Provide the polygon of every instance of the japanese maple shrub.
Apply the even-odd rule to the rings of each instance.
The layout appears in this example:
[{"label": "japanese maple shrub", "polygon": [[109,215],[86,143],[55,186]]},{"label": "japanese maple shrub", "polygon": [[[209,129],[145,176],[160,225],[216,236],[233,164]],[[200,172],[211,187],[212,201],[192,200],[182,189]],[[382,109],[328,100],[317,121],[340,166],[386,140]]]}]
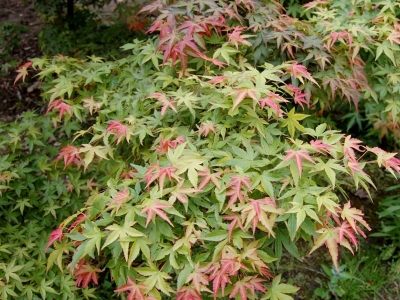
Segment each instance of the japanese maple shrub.
[{"label": "japanese maple shrub", "polygon": [[[318,83],[304,65],[296,61],[270,64],[255,59],[256,54],[248,39],[252,38],[251,31],[261,30],[258,24],[279,14],[280,7],[273,2],[263,3],[249,0],[225,1],[194,1],[175,1],[170,6],[159,0],[143,8],[143,12],[159,11],[159,16],[148,31],[160,36],[124,45],[132,54],[123,59],[111,62],[94,57],[82,60],[59,56],[52,59],[34,59],[33,68],[39,68],[45,96],[49,99],[48,115],[52,117],[54,126],[64,126],[75,119],[82,123],[74,130],[74,138],[61,148],[56,160],[66,168],[89,172],[98,186],[87,199],[84,206],[66,219],[51,234],[49,244],[51,264],[57,261],[60,268],[66,267],[76,275],[78,285],[98,284],[99,276],[109,276],[116,284],[116,293],[128,293],[128,299],[158,299],[172,297],[179,299],[234,298],[288,299],[297,289],[289,285],[280,283],[281,275],[275,277],[268,265],[281,257],[283,250],[300,259],[296,243],[300,238],[310,243],[311,252],[325,244],[334,263],[338,267],[338,247],[342,246],[351,251],[358,246],[357,235],[365,236],[363,230],[370,229],[359,210],[339,201],[337,193],[342,191],[340,178],[347,177],[367,191],[374,183],[363,170],[365,164],[359,155],[366,150],[377,155],[376,162],[393,173],[400,171],[400,161],[395,155],[376,148],[364,147],[358,139],[328,128],[322,123],[314,129],[303,127],[302,122],[308,115],[298,112],[304,98],[300,83],[319,88]],[[244,17],[252,25],[244,26]]]}]

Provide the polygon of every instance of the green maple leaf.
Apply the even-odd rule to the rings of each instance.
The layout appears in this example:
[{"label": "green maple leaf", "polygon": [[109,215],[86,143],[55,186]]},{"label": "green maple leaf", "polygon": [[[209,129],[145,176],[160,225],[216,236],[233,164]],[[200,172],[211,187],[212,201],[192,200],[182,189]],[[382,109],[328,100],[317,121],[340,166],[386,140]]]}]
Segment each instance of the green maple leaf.
[{"label": "green maple leaf", "polygon": [[272,283],[272,284],[265,296],[261,298],[262,300],[266,299],[277,300],[289,300],[293,299],[293,297],[286,295],[289,294],[294,293],[298,291],[300,289],[298,288],[288,284],[281,284],[280,282],[281,278],[281,274],[277,276],[276,276]]},{"label": "green maple leaf", "polygon": [[296,130],[303,132],[305,131],[305,129],[298,121],[302,120],[308,117],[308,115],[304,114],[296,114],[295,112],[295,108],[291,108],[293,109],[287,114],[287,117],[283,122],[281,126],[282,127],[288,127],[288,130],[291,137],[293,138]]}]

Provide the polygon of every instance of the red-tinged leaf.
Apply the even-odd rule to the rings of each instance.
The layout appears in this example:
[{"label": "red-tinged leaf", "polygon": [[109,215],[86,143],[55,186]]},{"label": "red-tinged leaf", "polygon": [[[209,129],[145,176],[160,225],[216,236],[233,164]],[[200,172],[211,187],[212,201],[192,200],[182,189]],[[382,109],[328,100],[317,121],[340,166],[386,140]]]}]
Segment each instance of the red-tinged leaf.
[{"label": "red-tinged leaf", "polygon": [[309,155],[307,151],[305,150],[298,150],[288,149],[290,150],[286,150],[287,156],[282,160],[285,161],[292,159],[295,159],[299,173],[300,178],[302,174],[302,160],[305,159],[310,162],[314,164],[316,164],[315,163]]},{"label": "red-tinged leaf", "polygon": [[118,121],[111,121],[106,130],[106,134],[108,132],[112,132],[116,135],[117,139],[117,145],[119,144],[124,137],[125,137],[129,143],[129,139],[128,132],[129,127],[125,125],[123,125],[121,121],[117,120]]},{"label": "red-tinged leaf", "polygon": [[47,250],[57,239],[60,243],[61,242],[63,235],[64,237],[63,231],[62,233],[63,228],[58,228],[54,230],[50,235],[48,244],[46,245],[45,252],[47,252]]},{"label": "red-tinged leaf", "polygon": [[204,170],[198,172],[198,176],[202,176],[203,177],[197,189],[201,191],[210,181],[219,189],[220,189],[220,183],[219,181],[221,178],[222,171],[219,171],[215,173],[211,173],[209,169],[206,167],[204,167]]},{"label": "red-tinged leaf", "polygon": [[143,7],[138,13],[139,14],[145,12],[151,13],[155,11],[159,11],[164,8],[163,1],[161,0],[154,0],[156,1],[152,1],[151,4],[149,4]]},{"label": "red-tinged leaf", "polygon": [[143,212],[147,213],[146,228],[151,220],[152,220],[153,216],[157,215],[161,218],[167,222],[173,227],[175,227],[174,226],[164,211],[164,209],[173,207],[170,205],[164,204],[159,201],[160,200],[156,200],[149,206],[147,206],[142,209],[142,213]]},{"label": "red-tinged leaf", "polygon": [[199,128],[198,126],[199,130],[198,134],[199,136],[204,135],[202,136],[207,137],[209,135],[210,131],[216,134],[216,132],[215,125],[211,122],[213,121],[205,121],[207,122],[203,122]]},{"label": "red-tinged leaf", "polygon": [[307,79],[317,85],[318,85],[311,75],[307,70],[306,67],[300,64],[296,61],[290,66],[286,67],[286,69],[291,75],[292,76],[298,79],[304,84],[303,77]]},{"label": "red-tinged leaf", "polygon": [[228,77],[226,76],[220,75],[222,76],[214,76],[211,80],[207,81],[209,83],[214,85],[224,83],[227,81]]},{"label": "red-tinged leaf", "polygon": [[15,79],[14,82],[14,86],[18,80],[22,78],[24,83],[26,75],[28,75],[28,67],[29,69],[32,65],[32,62],[28,62],[18,68],[18,70],[16,71],[18,74]]},{"label": "red-tinged leaf", "polygon": [[233,230],[238,227],[244,232],[246,231],[242,223],[242,217],[234,213],[231,214],[227,216],[225,216],[221,217],[225,220],[230,220],[231,222],[228,229],[228,238],[230,241]]},{"label": "red-tinged leaf", "polygon": [[113,205],[115,203],[117,204],[116,211],[117,213],[123,203],[131,198],[128,188],[125,187],[124,190],[120,191],[117,192],[117,196],[113,198],[109,205],[107,206],[109,207]]},{"label": "red-tinged leaf", "polygon": [[347,164],[348,168],[350,169],[353,176],[355,175],[355,172],[358,172],[363,174],[369,177],[363,170],[359,168],[360,164],[356,161],[349,160]]},{"label": "red-tinged leaf", "polygon": [[251,46],[252,44],[244,39],[250,36],[248,35],[242,35],[243,30],[247,29],[244,27],[237,26],[232,29],[234,29],[232,33],[228,33],[228,41],[231,43],[238,49],[239,45],[239,43],[244,45]]},{"label": "red-tinged leaf", "polygon": [[177,199],[182,203],[188,203],[189,200],[188,197],[189,194],[193,194],[199,192],[199,190],[187,186],[183,186],[184,182],[183,180],[179,182],[174,191],[171,192],[171,195],[169,199],[170,203],[172,203],[173,204],[176,200]]},{"label": "red-tinged leaf", "polygon": [[274,99],[274,97],[270,95],[268,97],[260,99],[259,102],[261,109],[264,109],[265,105],[266,105],[275,110],[276,116],[279,117],[280,115],[280,105],[272,99]]},{"label": "red-tinged leaf", "polygon": [[191,287],[186,286],[184,287],[183,287],[177,291],[177,295],[176,300],[201,300],[203,299],[200,293],[201,292],[199,292]]},{"label": "red-tinged leaf", "polygon": [[197,263],[192,273],[189,274],[187,278],[186,283],[187,284],[191,282],[191,285],[193,285],[195,292],[196,290],[199,294],[204,289],[208,290],[207,287],[209,283],[209,278],[206,274],[209,268],[209,266],[205,266],[201,267],[199,263]]},{"label": "red-tinged leaf", "polygon": [[333,146],[326,144],[321,140],[313,140],[311,141],[310,142],[311,146],[318,151],[320,151],[324,152],[329,153],[329,151],[328,149],[334,148]]},{"label": "red-tinged leaf", "polygon": [[162,103],[161,115],[164,116],[168,108],[171,108],[176,114],[177,112],[177,108],[176,110],[175,103],[178,102],[174,100],[170,100],[164,93],[162,93],[157,92],[150,95],[149,98],[155,98]]},{"label": "red-tinged leaf", "polygon": [[90,263],[86,261],[80,260],[77,264],[76,268],[74,273],[76,278],[75,286],[81,286],[82,288],[86,288],[92,280],[94,284],[98,285],[98,278],[97,273],[102,272],[102,270],[91,265],[90,264]]},{"label": "red-tinged leaf", "polygon": [[73,230],[74,228],[80,224],[85,220],[86,220],[87,216],[86,214],[80,214],[76,220],[68,227],[67,232],[69,232]]},{"label": "red-tinged leaf", "polygon": [[255,277],[251,277],[247,276],[240,280],[235,283],[231,293],[229,295],[230,298],[234,298],[239,292],[240,298],[242,300],[247,300],[248,291],[249,289],[251,293],[254,299],[255,296],[255,291],[257,290],[261,292],[266,293],[266,291],[264,287],[260,284],[266,280]]},{"label": "red-tinged leaf", "polygon": [[357,161],[356,156],[354,150],[356,150],[362,152],[365,150],[360,149],[362,141],[359,140],[355,138],[351,138],[351,135],[347,135],[349,136],[346,136],[343,146],[344,151],[344,155],[349,159],[353,161]]},{"label": "red-tinged leaf", "polygon": [[114,291],[115,292],[121,293],[122,292],[129,291],[129,293],[127,297],[127,300],[145,300],[145,291],[147,291],[148,287],[142,283],[137,284],[132,278],[128,276],[127,280],[127,284],[123,285]]},{"label": "red-tinged leaf", "polygon": [[77,147],[72,146],[68,144],[68,145],[63,147],[61,150],[60,154],[57,157],[56,162],[57,164],[59,160],[63,158],[64,162],[64,169],[71,163],[75,164],[73,165],[78,165],[81,161],[82,160],[80,155],[79,150]]},{"label": "red-tinged leaf", "polygon": [[250,188],[250,179],[246,176],[241,176],[237,175],[232,177],[230,182],[228,183],[228,187],[231,187],[230,188],[225,195],[230,196],[230,199],[224,211],[225,211],[235,204],[235,202],[239,199],[240,203],[244,201],[244,194],[242,190],[242,186],[245,185],[249,190]]},{"label": "red-tinged leaf", "polygon": [[352,46],[353,41],[353,37],[350,33],[345,30],[344,30],[340,32],[332,32],[324,39],[329,41],[328,42],[325,47],[329,50],[335,43],[339,38],[342,39],[343,42],[350,47]]},{"label": "red-tinged leaf", "polygon": [[62,99],[56,99],[58,100],[54,100],[49,106],[46,112],[46,114],[51,110],[58,110],[59,112],[59,118],[61,119],[64,114],[64,113],[68,113],[71,117],[72,115],[72,108],[69,104],[65,103],[64,103]]},{"label": "red-tinged leaf", "polygon": [[233,91],[228,94],[230,95],[234,95],[235,97],[233,104],[232,109],[234,109],[247,97],[249,97],[258,102],[258,100],[255,91],[257,90],[255,89],[234,89]]},{"label": "red-tinged leaf", "polygon": [[176,147],[184,142],[184,140],[183,136],[178,136],[175,140],[171,140],[163,141],[162,135],[161,137],[160,135],[159,146],[154,146],[154,148],[160,155],[168,152],[168,149],[175,149]]},{"label": "red-tinged leaf", "polygon": [[361,210],[355,208],[351,208],[351,206],[350,202],[347,202],[344,206],[340,214],[342,219],[346,219],[355,232],[358,232],[356,222],[360,223],[369,230],[371,230],[371,229],[367,223],[363,218],[362,216],[364,215]]},{"label": "red-tinged leaf", "polygon": [[335,267],[337,270],[338,268],[338,246],[337,246],[340,241],[339,237],[339,233],[333,228],[323,228],[319,230],[316,232],[321,234],[316,241],[314,247],[311,249],[310,254],[320,247],[325,244],[328,249]]},{"label": "red-tinged leaf", "polygon": [[[358,248],[358,244],[357,239],[353,232],[351,227],[347,221],[344,221],[340,226],[335,228],[335,229],[339,234],[339,243],[342,244],[345,237],[347,237],[350,241],[356,248],[357,249]],[[350,250],[351,251],[352,251],[351,247]]]},{"label": "red-tinged leaf", "polygon": [[304,10],[306,11],[313,8],[317,7],[317,5],[331,4],[329,3],[331,2],[324,0],[315,0],[317,1],[313,1],[303,5],[306,9]]},{"label": "red-tinged leaf", "polygon": [[172,182],[174,177],[178,182],[181,178],[174,173],[178,169],[174,166],[160,167],[159,164],[151,164],[145,174],[144,178],[146,182],[146,187],[148,187],[149,189],[150,184],[156,180],[160,181],[159,182],[160,187],[161,191],[163,189],[166,177],[168,177],[171,183]]}]

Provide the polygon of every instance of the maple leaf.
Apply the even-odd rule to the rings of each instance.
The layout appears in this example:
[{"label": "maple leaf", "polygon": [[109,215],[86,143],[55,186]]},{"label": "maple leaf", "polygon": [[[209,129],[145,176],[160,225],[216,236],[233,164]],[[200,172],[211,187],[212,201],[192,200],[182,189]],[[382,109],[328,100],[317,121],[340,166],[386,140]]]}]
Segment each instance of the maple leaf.
[{"label": "maple leaf", "polygon": [[29,69],[32,65],[32,62],[28,62],[19,67],[17,71],[16,71],[18,74],[15,79],[14,81],[14,85],[18,80],[22,78],[22,79],[24,83],[26,75],[28,75],[28,67]]},{"label": "maple leaf", "polygon": [[249,46],[253,45],[252,44],[244,39],[250,37],[250,35],[242,35],[242,31],[246,29],[246,27],[243,27],[237,26],[232,29],[234,29],[232,33],[228,33],[228,41],[235,45],[235,46],[237,50],[239,46],[238,43]]},{"label": "maple leaf", "polygon": [[198,187],[198,190],[202,190],[210,181],[219,189],[220,189],[220,183],[218,179],[221,179],[220,175],[222,174],[222,171],[219,171],[215,173],[211,173],[209,169],[206,167],[204,167],[203,170],[198,172],[198,176],[202,176],[203,177]]},{"label": "maple leaf", "polygon": [[212,77],[212,79],[206,82],[214,85],[224,83],[228,80],[228,77],[227,76],[219,75],[221,76],[216,76]]},{"label": "maple leaf", "polygon": [[363,142],[355,138],[351,138],[351,135],[347,135],[349,136],[346,136],[343,146],[344,151],[344,155],[349,159],[353,161],[356,161],[356,158],[354,150],[356,150],[361,152],[365,151],[360,149],[361,145],[358,145]]},{"label": "maple leaf", "polygon": [[199,190],[187,186],[183,186],[184,182],[182,179],[175,188],[176,189],[171,192],[171,195],[169,199],[169,202],[173,204],[176,200],[177,199],[182,203],[188,203],[188,194],[193,194],[199,192]]},{"label": "maple leaf", "polygon": [[98,283],[98,278],[97,273],[102,272],[102,270],[91,265],[86,261],[82,261],[84,260],[82,258],[77,264],[76,268],[74,273],[76,278],[75,286],[81,286],[82,288],[86,288],[89,284],[92,280],[95,285],[99,284]]},{"label": "maple leaf", "polygon": [[280,116],[280,107],[279,102],[288,102],[287,100],[280,96],[274,93],[270,93],[266,98],[259,99],[259,103],[261,107],[262,110],[265,106],[266,105],[275,110],[277,118],[278,117]]},{"label": "maple leaf", "polygon": [[[335,227],[334,230],[338,232],[339,236],[339,243],[342,245],[347,245],[344,242],[346,236],[354,246],[358,249],[358,244],[356,236],[354,234],[350,225],[347,221],[343,221],[341,225],[339,222],[340,227]],[[353,251],[351,247],[350,248],[346,247],[354,254]]]},{"label": "maple leaf", "polygon": [[47,244],[45,249],[44,252],[47,252],[47,250],[57,239],[60,243],[64,235],[62,231],[64,229],[62,228],[58,228],[54,230],[50,235],[48,244]]},{"label": "maple leaf", "polygon": [[228,94],[231,95],[235,95],[235,99],[233,103],[232,110],[236,108],[246,97],[249,97],[258,102],[257,96],[256,93],[256,89],[234,89],[233,91]]},{"label": "maple leaf", "polygon": [[400,174],[400,160],[396,157],[395,157],[397,153],[390,153],[383,150],[377,147],[373,147],[373,148],[366,147],[367,150],[377,155],[377,162],[379,166],[379,168],[382,164],[394,177],[395,175],[394,171],[395,171]]},{"label": "maple leaf", "polygon": [[71,231],[77,226],[85,220],[86,220],[87,216],[86,214],[80,214],[76,220],[68,227],[67,232],[70,232]]},{"label": "maple leaf", "polygon": [[351,208],[351,203],[347,202],[343,207],[342,211],[340,212],[342,220],[346,219],[355,232],[358,232],[356,222],[360,223],[369,230],[371,230],[371,229],[367,223],[362,217],[364,215],[361,210],[355,208]]},{"label": "maple leaf", "polygon": [[165,204],[161,203],[161,201],[157,199],[158,200],[153,201],[150,206],[145,206],[141,211],[147,213],[146,226],[147,227],[149,223],[152,219],[154,215],[158,215],[161,218],[166,221],[173,227],[175,227],[174,226],[166,214],[163,210],[167,208],[173,207],[169,204]]},{"label": "maple leaf", "polygon": [[306,8],[305,11],[306,11],[313,8],[317,7],[317,5],[330,4],[330,2],[325,0],[315,0],[317,1],[312,1],[302,6]]},{"label": "maple leaf", "polygon": [[186,286],[184,287],[183,287],[177,291],[177,295],[176,300],[201,300],[203,299],[200,293],[191,287]]},{"label": "maple leaf", "polygon": [[47,110],[46,111],[46,115],[51,109],[59,110],[59,117],[61,120],[61,118],[64,114],[66,111],[71,117],[72,115],[72,108],[69,104],[65,103],[64,103],[62,99],[59,99],[55,100],[49,105]]},{"label": "maple leaf", "polygon": [[264,293],[265,295],[266,291],[264,287],[260,284],[266,280],[259,278],[255,276],[247,276],[240,280],[235,283],[231,293],[229,295],[230,298],[234,298],[239,292],[240,298],[242,300],[247,300],[247,290],[251,290],[250,291],[254,299],[255,293],[256,289],[257,290]]},{"label": "maple leaf", "polygon": [[351,172],[354,177],[355,173],[353,172],[358,172],[363,174],[369,177],[363,170],[359,168],[360,165],[358,161],[355,161],[349,160],[347,164],[347,165],[351,171]]},{"label": "maple leaf", "polygon": [[124,136],[129,143],[130,136],[129,138],[128,131],[129,127],[125,125],[124,126],[120,120],[115,121],[113,119],[107,127],[106,132],[112,132],[116,135],[117,139],[117,146],[121,141],[123,137],[124,139]]},{"label": "maple leaf", "polygon": [[285,86],[289,91],[293,93],[293,99],[296,104],[299,104],[304,110],[303,103],[307,105],[307,107],[309,107],[309,103],[307,99],[306,98],[307,94],[306,93],[302,93],[302,89],[293,85],[289,84],[285,84]]},{"label": "maple leaf", "polygon": [[211,122],[213,121],[208,120],[204,122],[203,122],[199,128],[198,126],[199,130],[198,135],[201,136],[203,134],[204,137],[207,137],[211,130],[215,135],[216,133],[215,125]]},{"label": "maple leaf", "polygon": [[299,175],[301,178],[302,172],[302,160],[305,159],[310,162],[314,164],[316,164],[315,163],[309,155],[307,151],[305,150],[296,150],[290,149],[285,151],[287,154],[283,161],[286,161],[291,159],[295,159],[297,167],[299,171]]},{"label": "maple leaf", "polygon": [[81,100],[84,102],[83,107],[88,108],[89,110],[90,115],[92,115],[94,111],[98,111],[101,107],[103,104],[103,102],[98,102],[98,103],[94,101],[93,96],[92,97]]},{"label": "maple leaf", "polygon": [[148,289],[148,287],[142,283],[137,284],[132,278],[128,276],[127,280],[127,284],[122,285],[122,286],[115,290],[113,291],[116,292],[120,293],[122,292],[129,291],[129,293],[127,297],[127,300],[145,300],[145,293]]},{"label": "maple leaf", "polygon": [[[259,222],[265,227],[272,236],[276,236],[273,231],[274,221],[277,214],[281,214],[283,211],[279,210],[274,200],[269,197],[265,198],[256,200],[252,199],[249,199],[249,203],[242,211],[243,214],[246,215],[246,222],[245,227],[247,227],[251,221],[252,225],[253,235],[255,234],[255,230]],[[268,217],[267,213],[270,214]]]},{"label": "maple leaf", "polygon": [[151,164],[147,170],[145,174],[144,178],[146,182],[146,187],[149,188],[150,184],[156,180],[160,181],[159,182],[160,188],[162,190],[164,186],[165,180],[167,176],[171,182],[174,177],[178,182],[181,178],[174,173],[177,169],[178,168],[174,166],[160,167],[159,164]]},{"label": "maple leaf", "polygon": [[238,226],[244,232],[246,231],[242,223],[242,219],[241,216],[237,215],[236,213],[232,213],[231,215],[221,217],[225,220],[230,220],[231,222],[228,228],[228,238],[230,241],[233,230]]},{"label": "maple leaf", "polygon": [[199,262],[197,263],[196,263],[195,267],[192,273],[189,274],[187,278],[185,283],[187,284],[191,282],[192,286],[193,285],[195,291],[199,292],[200,294],[202,290],[208,286],[209,282],[209,278],[206,274],[206,273],[209,269],[208,265],[202,267]]},{"label": "maple leaf", "polygon": [[291,75],[292,76],[298,79],[304,84],[303,77],[307,79],[317,85],[318,85],[311,75],[307,70],[306,67],[300,64],[296,61],[293,64],[287,67],[286,68],[286,69]]},{"label": "maple leaf", "polygon": [[107,206],[109,207],[115,203],[117,203],[116,211],[117,213],[123,203],[131,198],[129,191],[127,187],[125,187],[124,190],[120,191],[117,192],[117,196],[113,198],[109,205]]},{"label": "maple leaf", "polygon": [[177,113],[177,108],[176,110],[175,103],[178,101],[172,100],[172,101],[163,93],[157,92],[150,95],[149,98],[154,98],[161,102],[163,105],[162,104],[161,115],[164,116],[165,114],[167,109],[170,108],[176,113]]},{"label": "maple leaf", "polygon": [[328,149],[334,148],[333,146],[326,144],[321,140],[311,140],[310,143],[313,148],[319,151],[326,152],[330,153]]},{"label": "maple leaf", "polygon": [[70,163],[74,163],[76,165],[78,165],[80,161],[81,163],[81,158],[78,147],[72,146],[68,144],[68,145],[63,147],[61,150],[60,154],[57,156],[56,163],[62,158],[63,158],[64,162],[64,170]]},{"label": "maple leaf", "polygon": [[176,147],[184,142],[184,137],[182,136],[178,136],[175,140],[171,140],[163,141],[162,135],[161,137],[160,135],[159,146],[154,146],[154,148],[158,153],[159,154],[163,154],[167,153],[169,148],[175,149]]},{"label": "maple leaf", "polygon": [[250,188],[250,179],[246,176],[242,176],[236,175],[238,176],[233,176],[227,186],[232,188],[229,189],[225,195],[230,196],[230,199],[224,211],[225,211],[234,204],[237,200],[238,198],[243,203],[244,197],[242,190],[242,186],[245,185],[249,190]]}]

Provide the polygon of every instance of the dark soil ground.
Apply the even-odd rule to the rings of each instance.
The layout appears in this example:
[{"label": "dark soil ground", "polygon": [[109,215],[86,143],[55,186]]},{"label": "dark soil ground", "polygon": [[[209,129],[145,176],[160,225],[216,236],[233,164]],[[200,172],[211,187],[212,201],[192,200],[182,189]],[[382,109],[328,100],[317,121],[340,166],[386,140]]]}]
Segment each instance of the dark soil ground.
[{"label": "dark soil ground", "polygon": [[[16,24],[27,26],[28,30],[19,36],[20,42],[18,46],[13,49],[11,56],[7,58],[7,61],[16,60],[18,66],[22,65],[30,59],[36,57],[40,57],[42,53],[38,44],[38,34],[42,27],[39,16],[35,12],[32,0],[25,1],[21,0],[0,0],[0,25],[7,21]],[[14,85],[14,80],[17,74],[15,70],[11,70],[5,74],[0,73],[0,121],[11,121],[24,111],[32,109],[36,109],[39,105],[40,100],[39,96],[40,92],[37,88],[34,79],[25,83],[18,83]],[[0,65],[6,62],[0,60]],[[0,35],[5,33],[0,31]]]}]

